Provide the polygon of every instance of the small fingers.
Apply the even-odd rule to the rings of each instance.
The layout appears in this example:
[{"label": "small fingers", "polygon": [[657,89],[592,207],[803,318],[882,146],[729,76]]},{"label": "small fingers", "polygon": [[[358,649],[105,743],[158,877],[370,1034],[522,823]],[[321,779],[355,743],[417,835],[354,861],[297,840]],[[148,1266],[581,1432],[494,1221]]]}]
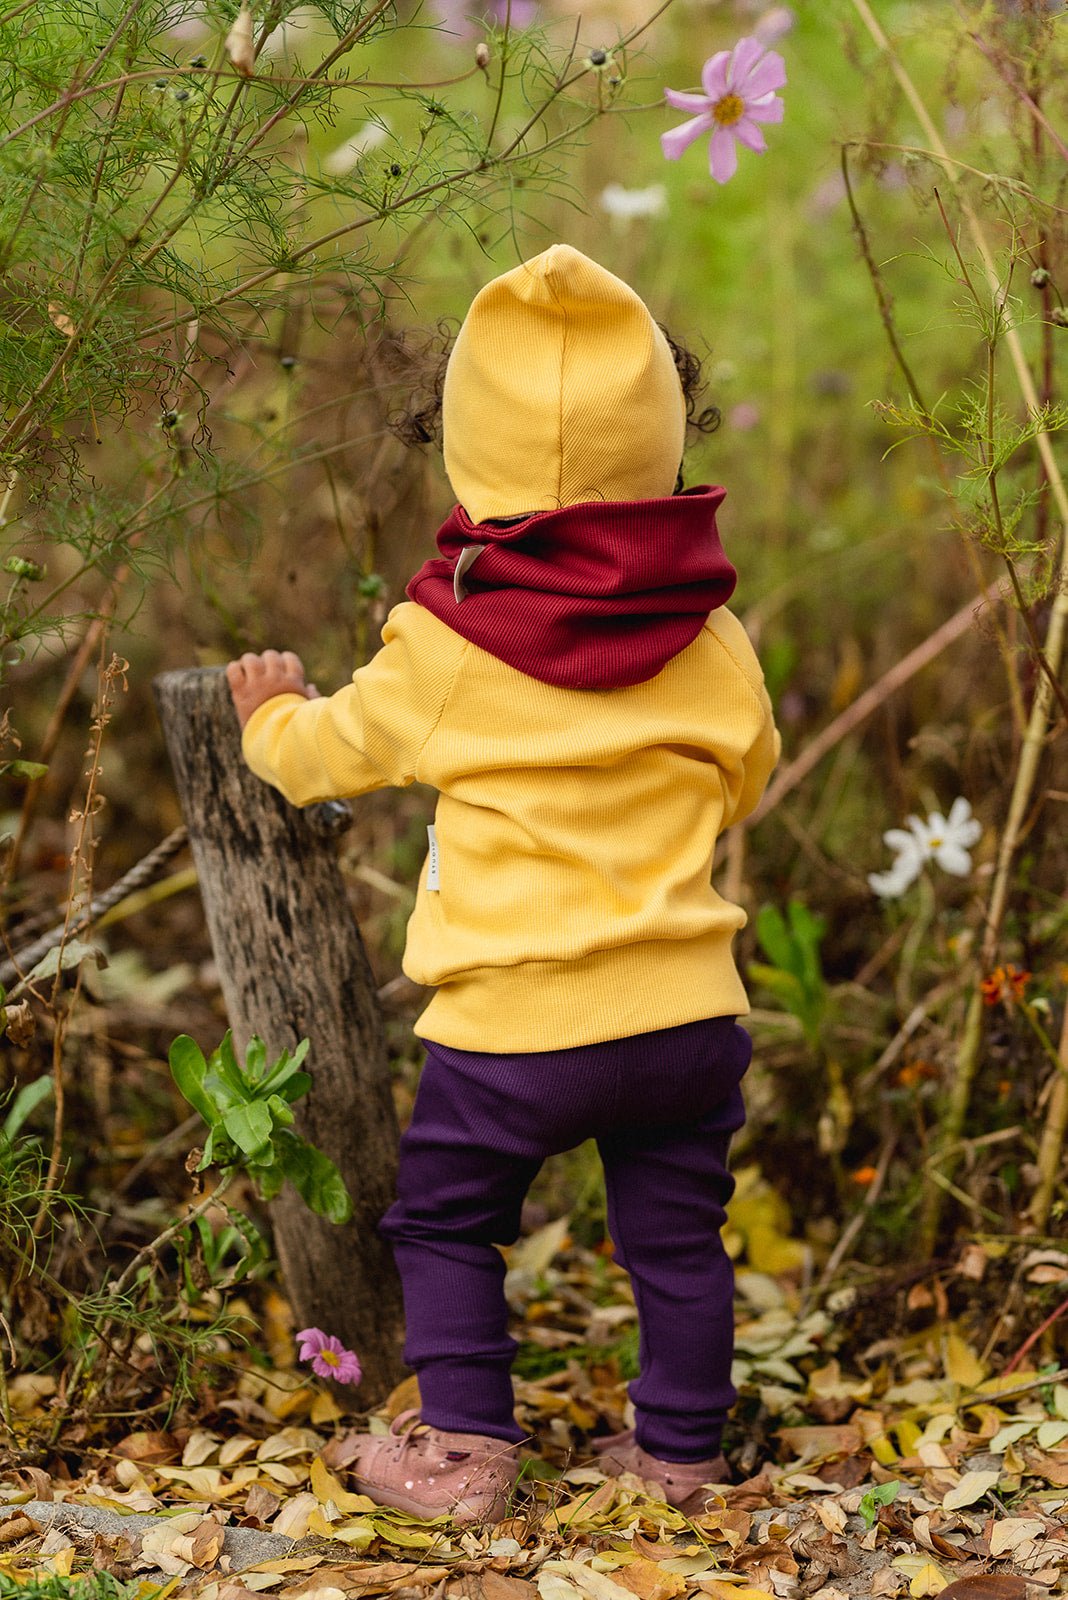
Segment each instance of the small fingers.
[{"label": "small fingers", "polygon": [[267,656],[273,652],[265,652],[261,655],[254,652],[244,652],[236,664],[244,673],[247,679],[252,679],[262,676],[267,669]]}]

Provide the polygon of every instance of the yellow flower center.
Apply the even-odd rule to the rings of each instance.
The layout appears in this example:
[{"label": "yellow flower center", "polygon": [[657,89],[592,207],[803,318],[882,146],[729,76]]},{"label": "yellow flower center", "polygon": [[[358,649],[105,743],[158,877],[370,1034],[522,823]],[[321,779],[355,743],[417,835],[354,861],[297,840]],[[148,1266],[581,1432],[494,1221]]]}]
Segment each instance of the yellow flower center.
[{"label": "yellow flower center", "polygon": [[340,1367],[340,1360],[338,1355],[332,1351],[325,1349],[319,1352],[321,1359],[329,1366],[335,1368]]},{"label": "yellow flower center", "polygon": [[745,102],[736,94],[727,94],[715,103],[712,109],[712,113],[717,123],[721,126],[727,127],[731,126],[741,119],[745,111]]},{"label": "yellow flower center", "polygon": [[939,837],[932,837],[929,841],[931,848],[936,849],[941,848],[945,841]]}]

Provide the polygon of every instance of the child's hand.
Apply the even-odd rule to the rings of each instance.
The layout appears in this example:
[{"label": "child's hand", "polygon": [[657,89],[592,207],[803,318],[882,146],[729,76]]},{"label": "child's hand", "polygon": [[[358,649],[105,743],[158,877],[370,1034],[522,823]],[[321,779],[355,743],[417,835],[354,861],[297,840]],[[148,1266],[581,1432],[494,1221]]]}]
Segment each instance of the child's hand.
[{"label": "child's hand", "polygon": [[295,653],[268,650],[260,654],[248,652],[226,666],[226,675],[240,726],[242,730],[254,711],[269,699],[284,693],[299,693],[310,699],[320,697],[315,685],[306,683],[303,664]]}]

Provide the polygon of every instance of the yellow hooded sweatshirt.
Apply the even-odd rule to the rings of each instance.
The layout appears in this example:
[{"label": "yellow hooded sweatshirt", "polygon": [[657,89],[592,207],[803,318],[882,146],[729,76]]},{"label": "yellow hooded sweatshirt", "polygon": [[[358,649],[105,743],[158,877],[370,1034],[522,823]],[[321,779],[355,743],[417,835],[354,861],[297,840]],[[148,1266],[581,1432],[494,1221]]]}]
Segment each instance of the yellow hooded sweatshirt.
[{"label": "yellow hooded sweatshirt", "polygon": [[[640,681],[607,688],[577,687],[527,664],[539,636],[509,575],[529,548],[549,551],[533,583],[552,573],[552,534],[564,506],[571,528],[606,513],[614,530],[641,529],[679,507],[669,498],[683,448],[684,402],[670,350],[643,304],[629,287],[578,252],[560,244],[487,285],[474,302],[451,355],[444,396],[445,464],[462,509],[452,521],[480,552],[458,575],[450,556],[448,594],[433,606],[406,601],[390,612],[377,655],[329,699],[276,696],[250,717],[242,744],[250,767],[297,805],[420,781],[439,790],[435,822],[408,930],[404,971],[436,992],[416,1025],[420,1036],[465,1050],[520,1053],[584,1045],[749,1009],[730,949],[745,914],[718,895],[709,882],[716,838],[756,807],[778,755],[778,739],[758,663],[741,624],[722,606],[694,619],[687,643]],[[457,629],[489,605],[514,606],[524,671]],[[646,619],[594,616],[588,627],[611,641]],[[586,604],[597,612],[609,582],[595,562]],[[549,513],[517,529],[476,525],[533,512]]]}]

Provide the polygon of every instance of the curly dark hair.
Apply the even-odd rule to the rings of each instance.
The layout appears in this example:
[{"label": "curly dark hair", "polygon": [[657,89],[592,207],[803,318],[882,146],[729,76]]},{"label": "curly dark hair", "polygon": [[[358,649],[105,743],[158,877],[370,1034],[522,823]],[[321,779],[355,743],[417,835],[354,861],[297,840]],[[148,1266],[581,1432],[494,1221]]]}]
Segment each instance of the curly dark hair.
[{"label": "curly dark hair", "polygon": [[[454,337],[452,334],[429,367],[406,410],[391,417],[389,427],[404,444],[412,446],[440,445],[442,438],[442,398],[446,371]],[[701,406],[704,384],[701,358],[684,346],[662,324],[658,324],[671,352],[685,398],[687,428],[702,434],[711,434],[720,427],[721,413],[715,405]],[[682,487],[681,472],[676,492]]]}]

